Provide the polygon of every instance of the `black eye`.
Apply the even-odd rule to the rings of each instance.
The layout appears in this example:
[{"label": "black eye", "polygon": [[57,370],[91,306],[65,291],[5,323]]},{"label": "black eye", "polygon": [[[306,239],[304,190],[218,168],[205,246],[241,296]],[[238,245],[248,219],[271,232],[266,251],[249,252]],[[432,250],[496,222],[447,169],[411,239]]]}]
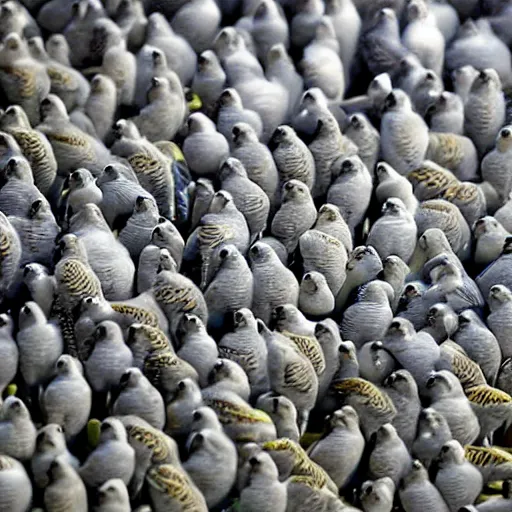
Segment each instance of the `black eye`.
[{"label": "black eye", "polygon": [[228,256],[229,252],[227,249],[222,249],[219,254],[219,255],[221,259],[225,259]]},{"label": "black eye", "polygon": [[57,368],[61,369],[63,368],[65,363],[64,362],[63,360],[59,360],[58,362],[57,360]]},{"label": "black eye", "polygon": [[178,389],[180,390],[184,390],[186,387],[186,385],[184,381],[180,381],[178,384]]},{"label": "black eye", "polygon": [[443,446],[441,450],[443,453],[447,453],[449,450],[449,446]]},{"label": "black eye", "polygon": [[193,415],[193,419],[194,421],[198,421],[202,418],[202,414],[198,411],[194,411]]}]

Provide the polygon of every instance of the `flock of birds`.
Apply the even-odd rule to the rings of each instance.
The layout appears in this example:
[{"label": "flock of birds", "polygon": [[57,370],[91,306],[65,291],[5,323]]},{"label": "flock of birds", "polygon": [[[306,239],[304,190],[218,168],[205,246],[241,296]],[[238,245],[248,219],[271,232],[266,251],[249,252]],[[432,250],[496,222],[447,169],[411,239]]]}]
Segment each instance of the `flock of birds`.
[{"label": "flock of birds", "polygon": [[512,140],[512,0],[104,0],[3,0],[0,5],[0,336],[0,512],[132,512],[392,512],[512,512]]}]

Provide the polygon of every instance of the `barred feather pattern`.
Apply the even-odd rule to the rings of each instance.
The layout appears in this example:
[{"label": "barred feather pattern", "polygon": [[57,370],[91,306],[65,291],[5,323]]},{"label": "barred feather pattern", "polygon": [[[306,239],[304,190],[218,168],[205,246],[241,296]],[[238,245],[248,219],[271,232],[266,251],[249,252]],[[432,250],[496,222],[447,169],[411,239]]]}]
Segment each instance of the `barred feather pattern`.
[{"label": "barred feather pattern", "polygon": [[146,478],[151,486],[179,503],[183,512],[198,512],[198,501],[187,477],[183,471],[169,464],[165,464],[156,467],[152,467],[148,472]]}]

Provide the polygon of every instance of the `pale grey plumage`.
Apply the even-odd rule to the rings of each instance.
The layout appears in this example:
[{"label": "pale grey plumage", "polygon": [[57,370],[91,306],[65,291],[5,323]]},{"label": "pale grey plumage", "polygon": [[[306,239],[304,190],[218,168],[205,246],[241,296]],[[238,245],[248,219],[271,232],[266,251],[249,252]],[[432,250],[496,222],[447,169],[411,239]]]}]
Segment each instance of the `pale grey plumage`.
[{"label": "pale grey plumage", "polygon": [[131,366],[133,357],[131,352],[124,342],[121,329],[117,324],[109,320],[99,323],[94,333],[94,347],[89,357],[84,363],[86,377],[93,390],[97,392],[107,392],[118,384],[123,373]]},{"label": "pale grey plumage", "polygon": [[118,420],[114,418],[107,418],[102,422],[99,443],[97,447],[88,456],[79,469],[79,475],[88,487],[97,488],[107,481],[113,478],[120,478],[127,486],[133,474],[135,462],[135,454],[134,449],[127,443],[127,434],[124,425]]},{"label": "pale grey plumage", "polygon": [[121,388],[120,392],[112,406],[112,411],[114,415],[134,414],[145,420],[155,428],[162,429],[165,424],[165,411],[163,398],[138,368],[129,368],[122,375],[119,383]]},{"label": "pale grey plumage", "polygon": [[231,333],[226,333],[221,339],[218,344],[219,356],[236,362],[243,368],[246,373],[250,383],[252,396],[257,397],[269,389],[269,385],[267,371],[267,350],[265,342],[259,333],[257,327],[256,319],[250,309],[245,308],[239,310],[234,313],[234,331]]},{"label": "pale grey plumage", "polygon": [[40,307],[35,302],[27,302],[21,309],[19,316],[19,330],[16,337],[20,358],[20,370],[25,382],[29,387],[43,385],[51,378],[57,361],[63,350],[63,343],[60,331],[53,323],[48,322]]},{"label": "pale grey plumage", "polygon": [[3,403],[1,411],[2,419],[0,423],[0,451],[4,454],[15,458],[21,462],[25,462],[30,460],[34,453],[36,445],[36,430],[27,407],[19,398],[12,396],[8,396]]},{"label": "pale grey plumage", "polygon": [[61,426],[53,423],[49,423],[38,431],[36,442],[36,449],[30,463],[31,470],[34,477],[35,484],[40,488],[45,488],[49,482],[49,478],[48,471],[52,462],[58,457],[77,469],[79,465],[79,461],[68,451],[63,430]]},{"label": "pale grey plumage", "polygon": [[443,496],[451,511],[458,511],[464,504],[471,504],[475,502],[481,491],[483,485],[483,481],[481,473],[475,466],[465,459],[463,448],[457,440],[452,440],[443,445],[438,461],[438,470],[435,481],[436,486]]},{"label": "pale grey plumage", "polygon": [[270,201],[264,190],[256,183],[249,179],[248,174],[242,163],[237,159],[230,157],[220,167],[218,175],[221,181],[221,187],[232,195],[235,204],[237,208],[245,217],[251,234],[251,240],[255,240],[266,228],[270,207]]},{"label": "pale grey plumage", "polygon": [[298,304],[299,309],[305,314],[311,317],[318,318],[326,317],[334,310],[335,302],[335,298],[328,284],[326,279],[322,273],[315,271],[310,271],[305,273],[300,284]]},{"label": "pale grey plumage", "polygon": [[359,418],[355,410],[350,406],[346,406],[334,412],[328,419],[325,433],[320,440],[311,446],[307,453],[310,459],[318,464],[327,472],[338,488],[343,489],[360,462],[365,444],[364,438],[359,427]]},{"label": "pale grey plumage", "polygon": [[327,193],[327,202],[333,204],[338,207],[343,218],[353,234],[355,228],[363,221],[370,202],[372,189],[372,181],[370,173],[362,161],[357,155],[345,158],[342,157],[335,161],[332,167],[332,171],[334,180]]},{"label": "pale grey plumage", "polygon": [[291,271],[281,262],[274,251],[268,245],[261,242],[256,242],[249,251],[249,259],[255,285],[253,292],[253,299],[252,310],[255,317],[260,319],[264,322],[268,322],[274,308],[282,304],[288,303],[297,305],[299,293],[299,286],[295,277]]},{"label": "pale grey plumage", "polygon": [[[359,349],[365,342],[382,339],[392,319],[393,315],[386,290],[381,285],[378,281],[368,283],[361,291],[357,302],[345,310],[341,325],[341,330],[343,338],[352,340]],[[361,324],[364,317],[364,325]]]},{"label": "pale grey plumage", "polygon": [[49,470],[49,475],[50,481],[44,492],[44,499],[45,509],[52,512],[57,512],[61,510],[75,510],[78,512],[85,512],[88,510],[87,495],[85,485],[74,467],[69,464],[61,455],[53,460],[50,465]]},{"label": "pale grey plumage", "polygon": [[405,92],[395,88],[388,96],[385,105],[385,111],[382,117],[381,134],[381,150],[383,158],[400,174],[404,174],[418,167],[424,159],[428,146],[428,127],[420,116],[412,110],[410,99]]},{"label": "pale grey plumage", "polygon": [[88,383],[83,376],[82,372],[77,363],[71,356],[65,354],[59,357],[55,365],[56,375],[48,385],[41,396],[41,404],[47,423],[55,423],[64,428],[66,439],[72,439],[82,431],[89,418],[92,402],[92,394]]},{"label": "pale grey plumage", "polygon": [[430,512],[449,512],[450,510],[437,489],[429,480],[428,473],[422,464],[419,460],[415,460],[412,465],[412,469],[404,479],[403,484],[399,490],[399,494],[402,505],[406,512],[415,512],[418,508],[418,503],[420,503],[423,510]]},{"label": "pale grey plumage", "polygon": [[277,168],[270,150],[263,144],[258,141],[257,135],[253,128],[247,123],[236,123],[232,128],[233,148],[231,152],[231,156],[239,160],[243,165],[250,180],[259,185],[269,198],[273,210],[278,200],[277,196],[279,193],[278,186],[279,178]]},{"label": "pale grey plumage", "polygon": [[433,373],[426,383],[427,393],[431,401],[431,408],[440,413],[444,416],[450,428],[453,438],[463,444],[471,444],[478,436],[480,432],[480,428],[477,417],[472,410],[469,400],[465,396],[461,385],[458,379],[452,373],[444,370]]},{"label": "pale grey plumage", "polygon": [[370,477],[376,479],[388,476],[392,479],[395,485],[410,471],[412,462],[411,457],[406,446],[391,423],[386,423],[377,430],[375,437],[375,444],[369,457],[369,473]]},{"label": "pale grey plumage", "polygon": [[336,297],[342,286],[345,280],[345,268],[347,261],[347,252],[343,244],[335,238],[323,232],[314,229],[309,230],[302,234],[299,240],[299,247],[300,253],[303,259],[304,272],[316,271],[321,273],[326,279],[332,294]]},{"label": "pale grey plumage", "polygon": [[216,343],[213,339],[207,332],[205,326],[199,317],[192,314],[185,314],[180,323],[178,330],[179,347],[177,354],[180,358],[186,361],[194,367],[198,373],[199,377],[199,382],[203,387],[207,384],[209,374],[218,358],[218,351]]},{"label": "pale grey plumage", "polygon": [[465,131],[475,144],[480,155],[482,155],[493,147],[495,141],[499,131],[505,122],[505,105],[500,78],[494,69],[485,69],[476,77],[471,87],[467,101],[465,104]]}]

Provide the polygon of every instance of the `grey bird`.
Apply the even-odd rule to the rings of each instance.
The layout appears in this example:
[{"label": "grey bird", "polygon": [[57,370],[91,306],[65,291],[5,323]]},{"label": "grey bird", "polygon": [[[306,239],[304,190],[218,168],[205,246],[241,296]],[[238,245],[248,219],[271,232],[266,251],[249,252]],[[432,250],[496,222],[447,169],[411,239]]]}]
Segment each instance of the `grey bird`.
[{"label": "grey bird", "polygon": [[84,112],[91,120],[94,126],[96,133],[100,139],[104,141],[113,123],[117,104],[117,91],[115,82],[108,75],[96,74],[91,81],[91,90],[84,107]]},{"label": "grey bird", "polygon": [[320,465],[329,475],[339,489],[343,489],[360,462],[365,444],[364,438],[359,427],[359,416],[351,406],[345,406],[335,412],[326,420],[326,429],[321,439],[312,445],[307,452],[310,459]]},{"label": "grey bird", "polygon": [[470,248],[470,230],[466,220],[465,220],[460,211],[456,206],[443,199],[432,199],[422,203],[416,213],[415,219],[418,229],[418,234],[420,238],[428,229],[437,228],[441,229],[445,234],[449,242],[452,249],[463,262],[467,259]]},{"label": "grey bird", "polygon": [[278,480],[279,473],[271,457],[265,452],[254,454],[248,461],[250,468],[248,474],[247,485],[241,490],[240,497],[240,503],[242,508],[248,512],[275,512],[286,512],[287,492],[285,484]]},{"label": "grey bird", "polygon": [[421,411],[418,420],[418,430],[416,439],[414,441],[411,452],[415,457],[419,458],[426,468],[429,468],[431,464],[438,456],[443,445],[452,439],[450,428],[444,416],[432,408],[428,408]]},{"label": "grey bird", "polygon": [[126,300],[132,297],[135,278],[135,265],[131,258],[127,249],[115,238],[101,212],[100,208],[92,203],[89,203],[71,217],[69,231],[78,237],[86,250],[88,262],[100,281],[105,298],[109,300]]},{"label": "grey bird", "polygon": [[267,350],[265,342],[258,331],[256,320],[250,309],[244,308],[234,312],[234,330],[225,334],[218,343],[219,356],[223,358],[229,359],[239,364],[244,370],[248,377],[251,388],[251,396],[258,397],[269,389],[269,384],[267,372]]},{"label": "grey bird", "polygon": [[[399,198],[391,197],[384,204],[382,210],[382,216],[373,224],[368,235],[367,244],[373,246],[377,251],[382,260],[392,255],[400,257],[405,263],[409,262],[415,249],[417,234],[417,228],[412,214],[407,210],[405,205]],[[394,236],[395,233],[400,233],[399,237]]]},{"label": "grey bird", "polygon": [[203,401],[201,391],[198,385],[191,379],[187,378],[179,382],[174,390],[174,394],[170,400],[166,403],[166,423],[165,432],[174,437],[181,437],[186,436],[191,432],[193,420],[193,412],[198,409],[203,405]]},{"label": "grey bird", "polygon": [[496,260],[500,255],[505,244],[506,239],[510,234],[501,224],[498,220],[491,216],[485,216],[476,221],[473,227],[473,234],[476,240],[475,247],[475,256],[474,254],[475,263],[486,266]]},{"label": "grey bird", "polygon": [[383,268],[382,262],[375,249],[370,246],[357,246],[351,253],[346,268],[346,278],[343,286],[336,298],[336,310],[337,315],[341,313],[351,293],[360,286],[369,282],[376,278]]},{"label": "grey bird", "polygon": [[36,449],[30,463],[32,473],[34,477],[35,484],[40,488],[45,488],[49,482],[49,478],[48,471],[52,462],[58,457],[63,460],[76,469],[79,467],[79,461],[67,450],[63,428],[59,425],[53,423],[49,423],[38,431],[36,442]]},{"label": "grey bird", "polygon": [[393,500],[395,492],[395,486],[392,480],[388,477],[384,477],[374,481],[366,480],[361,487],[360,501],[364,512],[391,512],[393,505]]},{"label": "grey bird", "polygon": [[41,115],[41,123],[37,125],[37,130],[46,135],[52,147],[58,166],[58,175],[64,177],[72,171],[85,166],[95,176],[99,175],[101,171],[112,159],[110,153],[101,141],[86,133],[71,122],[63,102],[56,95],[48,94],[40,103]]},{"label": "grey bird", "polygon": [[102,193],[102,200],[99,205],[106,220],[112,228],[125,217],[132,213],[137,197],[147,195],[151,195],[145,189],[128,177],[128,169],[122,165],[114,163],[108,165],[104,168],[102,173],[97,179],[96,184],[100,189]]},{"label": "grey bird", "polygon": [[5,313],[0,315],[0,370],[1,379],[0,380],[0,389],[2,393],[13,380],[18,370],[19,356],[19,350],[13,336],[14,325],[11,317]]},{"label": "grey bird", "polygon": [[188,134],[183,144],[183,151],[188,165],[191,171],[200,176],[210,177],[215,175],[221,164],[229,155],[229,146],[225,137],[216,131],[215,125],[204,114],[198,113],[194,113],[189,116],[187,123],[188,127]]},{"label": "grey bird", "polygon": [[453,335],[453,340],[465,350],[469,357],[475,361],[481,368],[485,376],[487,381],[491,386],[495,383],[501,363],[501,349],[496,338],[481,319],[475,311],[467,310],[459,314],[458,323],[458,329]]},{"label": "grey bird", "polygon": [[428,146],[428,127],[420,116],[412,110],[411,100],[403,90],[395,89],[387,96],[385,104],[381,127],[381,150],[383,158],[400,174],[404,174],[418,167],[424,159]]},{"label": "grey bird", "polygon": [[299,240],[299,248],[303,261],[303,267],[305,272],[309,272],[316,271],[321,273],[325,278],[333,295],[337,296],[345,280],[345,268],[347,261],[347,252],[342,242],[331,236],[315,229],[311,229],[302,234]]},{"label": "grey bird", "polygon": [[173,218],[175,204],[174,178],[171,171],[171,160],[155,146],[141,136],[135,124],[130,121],[120,119],[115,123],[114,128],[115,141],[112,147],[113,153],[127,160],[139,182],[156,200],[161,214],[168,218]]},{"label": "grey bird", "polygon": [[410,450],[416,437],[417,424],[421,409],[421,404],[418,392],[418,387],[411,374],[406,370],[401,369],[394,372],[385,379],[383,383],[384,388],[392,400],[397,410],[397,414],[393,419],[392,424],[395,428],[399,436],[403,441],[406,447]]},{"label": "grey bird", "polygon": [[205,111],[209,113],[213,112],[217,101],[221,93],[224,89],[226,80],[226,74],[222,67],[216,54],[211,50],[204,50],[197,58],[197,67],[193,77],[191,87],[194,92],[199,95],[204,106]]},{"label": "grey bird", "polygon": [[26,511],[30,507],[33,493],[32,485],[29,477],[22,464],[14,458],[3,453],[0,458],[0,488],[2,492],[1,506],[7,511],[18,512]]},{"label": "grey bird", "polygon": [[[373,176],[375,167],[378,160],[380,149],[380,133],[371,123],[367,116],[361,113],[355,113],[350,116],[347,124],[342,133],[351,140],[357,147],[359,157]],[[346,5],[350,2],[344,2]]]},{"label": "grey bird", "polygon": [[47,383],[52,376],[56,362],[63,352],[63,343],[60,331],[54,324],[49,322],[40,308],[35,302],[27,302],[21,309],[19,315],[19,330],[16,337],[19,353],[19,361],[21,374],[28,388],[36,388]]},{"label": "grey bird", "polygon": [[32,58],[25,41],[15,31],[5,36],[0,54],[0,81],[10,104],[19,104],[25,111],[33,127],[40,121],[39,103],[50,91],[50,79],[43,64]]},{"label": "grey bird", "polygon": [[299,431],[302,435],[306,428],[310,413],[315,403],[318,392],[318,380],[313,365],[296,347],[289,339],[278,333],[270,331],[260,319],[258,319],[258,330],[265,340],[268,352],[268,370],[271,390],[289,398],[297,409]]},{"label": "grey bird", "polygon": [[160,217],[157,204],[153,198],[147,195],[141,195],[136,198],[132,214],[128,219],[125,227],[119,232],[119,240],[128,250],[132,259],[137,262],[142,251],[151,241],[154,228],[158,225]]},{"label": "grey bird", "polygon": [[88,487],[95,488],[99,487],[107,481],[113,478],[120,478],[127,486],[133,474],[135,463],[135,454],[134,449],[127,443],[127,434],[124,426],[118,419],[112,418],[107,418],[101,424],[101,429],[99,443],[79,468],[79,474],[83,481]]},{"label": "grey bird", "polygon": [[487,324],[499,343],[503,358],[509,358],[512,354],[512,347],[509,342],[509,339],[506,335],[509,323],[509,312],[512,307],[512,294],[508,288],[502,285],[498,284],[491,287],[488,298],[488,304],[491,312],[487,319]]},{"label": "grey bird", "polygon": [[119,383],[121,390],[112,405],[112,411],[114,415],[134,414],[145,420],[151,425],[159,429],[163,429],[165,422],[165,410],[163,398],[156,388],[155,389],[138,368],[129,368],[122,375]]},{"label": "grey bird", "polygon": [[471,87],[465,107],[465,122],[464,126],[466,134],[472,139],[480,155],[484,154],[493,147],[495,141],[499,131],[505,122],[505,103],[500,78],[494,69],[483,69],[475,79]]},{"label": "grey bird", "polygon": [[375,193],[377,201],[383,205],[388,198],[395,197],[401,199],[406,206],[408,211],[414,215],[418,206],[418,200],[414,194],[412,183],[406,177],[399,174],[386,162],[380,161],[377,165],[375,171],[376,183]]},{"label": "grey bird", "polygon": [[386,423],[379,428],[375,434],[374,445],[369,458],[369,464],[368,468],[370,477],[376,479],[388,476],[392,479],[395,485],[410,471],[412,463],[411,457],[406,446],[398,434],[394,426],[390,423]]},{"label": "grey bird", "polygon": [[279,259],[274,251],[266,243],[258,242],[253,245],[249,251],[249,259],[254,281],[253,299],[252,310],[255,317],[260,319],[264,322],[269,322],[273,309],[278,306],[287,303],[298,305],[299,285],[294,275]]},{"label": "grey bird", "polygon": [[0,423],[0,448],[3,454],[14,457],[21,462],[28,462],[32,457],[36,447],[36,428],[33,423],[27,406],[18,398],[14,396],[8,396],[3,403],[1,411],[2,415],[2,420]]},{"label": "grey bird", "polygon": [[452,440],[443,445],[437,462],[438,470],[434,483],[443,496],[451,511],[459,511],[463,505],[474,503],[482,490],[483,484],[483,479],[479,470],[465,458],[463,447],[456,440]]},{"label": "grey bird", "polygon": [[124,342],[121,329],[118,325],[112,321],[108,320],[100,323],[94,332],[94,346],[89,358],[85,360],[84,364],[86,377],[91,386],[92,390],[99,393],[106,393],[117,386],[123,373],[131,366],[133,357],[131,352]]},{"label": "grey bird", "polygon": [[243,214],[237,208],[231,195],[223,189],[215,193],[209,208],[209,213],[203,216],[198,227],[190,234],[185,247],[184,260],[194,260],[197,256],[201,256],[201,288],[206,286],[210,270],[210,263],[212,252],[216,247],[225,243],[233,244],[244,255],[248,249],[250,238],[249,228]]},{"label": "grey bird", "polygon": [[318,211],[317,219],[313,229],[320,231],[337,239],[344,245],[347,251],[347,255],[351,253],[353,249],[353,243],[351,231],[341,214],[339,209],[334,205],[325,202]]},{"label": "grey bird", "polygon": [[449,512],[450,510],[442,496],[433,483],[430,482],[427,471],[423,465],[419,460],[415,460],[409,473],[404,479],[399,491],[400,499],[403,507],[406,512],[414,512],[419,510],[418,505],[421,501],[422,510],[434,512]]},{"label": "grey bird", "polygon": [[92,396],[91,389],[75,359],[64,353],[58,359],[55,365],[56,375],[48,385],[41,396],[41,404],[47,423],[55,423],[64,429],[66,440],[73,440],[87,424],[92,406]]},{"label": "grey bird", "polygon": [[431,335],[438,344],[440,344],[447,339],[450,339],[454,333],[459,329],[459,319],[456,313],[448,304],[443,303],[439,303],[434,305],[429,309],[427,317],[427,324],[423,331]]},{"label": "grey bird", "polygon": [[236,123],[232,128],[233,147],[231,151],[231,156],[239,160],[243,165],[250,180],[259,186],[268,196],[272,210],[275,210],[279,198],[277,197],[279,193],[278,187],[279,179],[277,168],[272,155],[268,147],[259,142],[257,135],[253,128],[248,123]]},{"label": "grey bird", "polygon": [[256,402],[256,407],[261,410],[267,413],[272,420],[276,428],[278,438],[288,438],[298,443],[300,436],[297,420],[297,411],[295,406],[291,400],[285,396],[281,395],[277,395],[271,391],[260,395]]},{"label": "grey bird", "polygon": [[245,109],[239,94],[234,88],[228,88],[223,90],[218,99],[219,105],[217,119],[217,131],[222,134],[231,145],[232,131],[235,124],[242,122],[248,124],[252,127],[258,138],[261,137],[263,127],[259,114],[253,110]]},{"label": "grey bird", "polygon": [[506,202],[511,191],[512,187],[508,173],[509,165],[508,160],[508,156],[512,147],[511,141],[512,137],[512,127],[509,125],[502,128],[497,135],[494,149],[484,156],[481,164],[482,170],[482,178],[491,184],[497,192],[502,203]]},{"label": "grey bird", "polygon": [[98,512],[127,512],[130,508],[130,498],[125,483],[120,479],[115,478],[106,481],[106,482],[98,488],[98,501],[99,505],[97,508]]},{"label": "grey bird", "polygon": [[87,494],[86,487],[77,472],[61,455],[51,462],[48,473],[50,482],[44,491],[44,501],[45,507],[48,511],[67,510],[76,510],[82,512],[88,511]]},{"label": "grey bird", "polygon": [[327,193],[327,202],[337,206],[343,218],[353,234],[355,229],[363,220],[370,202],[372,187],[372,179],[370,173],[362,161],[358,156],[342,157],[335,161],[332,167],[333,178],[334,180]]},{"label": "grey bird", "polygon": [[[375,384],[379,385],[383,383],[387,377],[389,377],[397,367],[397,363],[393,357],[384,347],[382,341],[374,341],[365,343],[357,353],[358,369],[359,376]],[[347,354],[342,354],[347,358]],[[341,349],[340,356],[342,356]]]},{"label": "grey bird", "polygon": [[[165,55],[169,68],[176,72],[183,84],[189,84],[192,80],[198,59],[191,46],[185,38],[175,33],[161,12],[152,12],[147,19],[146,37],[145,42],[150,45],[159,48]],[[198,91],[196,91],[204,102],[203,95]]]},{"label": "grey bird", "polygon": [[[187,441],[188,458],[184,461],[183,466],[194,483],[202,493],[209,507],[214,507],[226,497],[235,481],[237,466],[237,456],[235,446],[222,430],[218,431],[210,428],[206,428],[190,435]],[[217,477],[212,478],[215,474],[215,469],[221,466],[224,468],[222,474],[217,473]]]},{"label": "grey bird", "polygon": [[278,171],[280,184],[282,185],[290,180],[297,180],[303,182],[311,191],[315,182],[315,162],[312,153],[291,127],[285,125],[277,127],[269,144],[274,148],[272,154]]},{"label": "grey bird", "polygon": [[253,276],[246,260],[233,245],[228,244],[222,246],[215,250],[212,256],[213,263],[212,276],[204,293],[209,313],[209,327],[220,327],[225,323],[226,317],[232,314],[237,310],[250,307],[253,299]]},{"label": "grey bird", "polygon": [[386,72],[392,73],[397,67],[401,58],[407,54],[407,50],[402,44],[400,40],[399,26],[396,14],[392,9],[384,8],[375,13],[368,28],[361,36],[361,54],[369,69],[373,76]]},{"label": "grey bird", "polygon": [[[344,311],[341,326],[341,332],[344,339],[349,339],[353,341],[357,348],[359,348],[368,341],[370,341],[382,339],[393,317],[393,315],[386,290],[379,281],[372,281],[362,288],[359,293],[357,302]],[[374,319],[361,325],[361,318]]]},{"label": "grey bird", "polygon": [[462,136],[464,128],[464,103],[462,98],[459,94],[445,91],[433,99],[433,103],[427,108],[426,115],[430,129],[434,132],[458,135]]},{"label": "grey bird", "polygon": [[434,339],[427,332],[416,332],[411,322],[403,318],[394,318],[390,324],[383,341],[384,348],[389,351],[402,367],[410,372],[418,386],[420,394],[424,394],[427,390],[427,382],[435,368],[437,362],[440,356],[440,350]]},{"label": "grey bird", "polygon": [[343,156],[351,156],[357,153],[357,148],[350,139],[341,132],[338,122],[332,114],[328,111],[319,113],[316,123],[316,129],[313,135],[313,140],[309,143],[308,147],[313,156],[315,163],[315,181],[313,192],[313,197],[322,197],[327,191],[332,180],[332,167],[335,161]]},{"label": "grey bird", "polygon": [[256,183],[249,179],[248,174],[243,165],[240,161],[230,156],[220,167],[218,176],[221,182],[222,189],[230,193],[237,208],[245,216],[251,235],[251,240],[255,241],[266,228],[270,209],[270,199],[262,188]]},{"label": "grey bird", "polygon": [[300,284],[298,304],[299,309],[306,315],[312,318],[320,318],[327,317],[334,309],[335,303],[335,299],[326,279],[322,273],[315,271],[310,271],[305,273]]},{"label": "grey bird", "polygon": [[173,139],[184,122],[186,115],[185,95],[178,77],[174,72],[170,71],[163,76],[153,76],[147,91],[147,104],[140,110],[139,114],[131,119],[138,128],[143,136],[147,137],[151,141],[168,140]]},{"label": "grey bird", "polygon": [[484,270],[481,274],[477,276],[476,281],[483,295],[487,297],[493,285],[499,284],[510,288],[512,284],[508,278],[506,270],[508,263],[511,257],[510,255],[512,250],[512,239],[509,235],[505,240],[500,256],[488,266]]},{"label": "grey bird", "polygon": [[445,417],[451,431],[453,438],[463,444],[471,444],[478,436],[480,432],[480,427],[476,416],[472,410],[469,401],[464,394],[462,387],[458,379],[452,373],[445,370],[433,373],[426,383],[427,392],[431,402],[431,407]]},{"label": "grey bird", "polygon": [[179,347],[177,354],[180,358],[186,361],[195,368],[198,373],[200,385],[205,386],[208,382],[208,376],[218,357],[217,345],[213,339],[207,332],[206,327],[198,316],[191,314],[184,314],[179,325],[177,334],[179,343]]},{"label": "grey bird", "polygon": [[44,195],[48,194],[56,176],[57,170],[57,163],[51,145],[45,136],[40,132],[32,128],[25,112],[19,105],[11,105],[6,109],[4,113],[0,118],[0,125],[1,129],[13,136],[18,144],[23,154],[30,164],[34,178],[34,182],[38,188]]}]

